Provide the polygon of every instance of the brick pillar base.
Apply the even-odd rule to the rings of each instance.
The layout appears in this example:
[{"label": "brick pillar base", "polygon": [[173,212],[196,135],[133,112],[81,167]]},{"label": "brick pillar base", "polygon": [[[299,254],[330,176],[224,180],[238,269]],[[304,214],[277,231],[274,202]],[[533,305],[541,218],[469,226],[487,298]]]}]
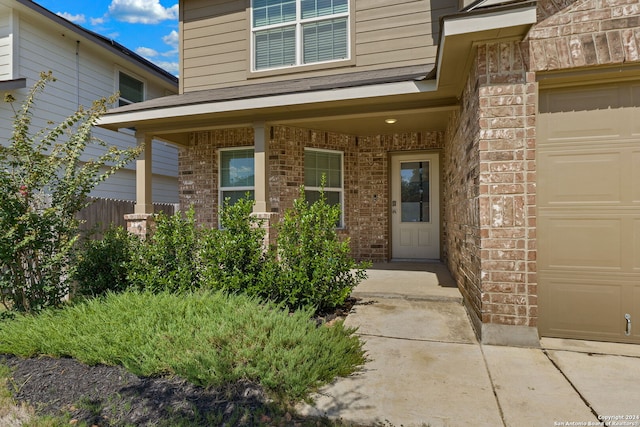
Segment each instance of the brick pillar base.
[{"label": "brick pillar base", "polygon": [[152,234],[155,227],[155,219],[154,214],[128,214],[124,216],[127,226],[127,230],[131,233],[141,238],[145,238],[151,234]]},{"label": "brick pillar base", "polygon": [[255,212],[251,214],[253,217],[258,219],[262,223],[262,227],[266,230],[264,242],[265,248],[269,247],[276,244],[277,234],[277,229],[276,227],[279,221],[279,213],[259,212]]}]

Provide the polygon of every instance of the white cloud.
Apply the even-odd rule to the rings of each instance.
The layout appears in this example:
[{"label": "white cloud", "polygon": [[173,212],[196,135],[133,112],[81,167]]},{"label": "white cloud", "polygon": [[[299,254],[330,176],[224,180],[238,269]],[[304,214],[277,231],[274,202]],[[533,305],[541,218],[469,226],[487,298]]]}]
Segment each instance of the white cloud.
[{"label": "white cloud", "polygon": [[148,59],[148,58],[152,58],[158,56],[159,53],[155,50],[151,48],[143,47],[139,47],[134,51],[140,55]]},{"label": "white cloud", "polygon": [[157,61],[153,60],[152,62],[163,69],[172,74],[177,75],[179,71],[179,63],[177,62],[161,61]]},{"label": "white cloud", "polygon": [[162,41],[166,44],[177,50],[179,46],[179,36],[177,31],[173,30],[170,34],[167,35],[162,37]]},{"label": "white cloud", "polygon": [[84,14],[73,15],[67,12],[58,12],[57,15],[62,17],[74,23],[78,24],[82,24],[86,22],[86,18]]},{"label": "white cloud", "polygon": [[104,24],[106,20],[105,17],[100,17],[98,18],[90,18],[90,21],[93,26],[97,26],[102,25]]},{"label": "white cloud", "polygon": [[109,15],[117,20],[129,23],[155,24],[165,20],[174,20],[178,19],[178,4],[166,8],[160,4],[159,0],[113,0],[109,6]]}]

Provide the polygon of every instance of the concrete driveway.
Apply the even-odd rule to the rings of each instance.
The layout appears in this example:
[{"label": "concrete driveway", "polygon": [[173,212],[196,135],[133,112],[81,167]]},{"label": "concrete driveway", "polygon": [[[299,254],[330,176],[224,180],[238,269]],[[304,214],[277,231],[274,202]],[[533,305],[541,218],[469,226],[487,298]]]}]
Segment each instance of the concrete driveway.
[{"label": "concrete driveway", "polygon": [[352,294],[361,299],[347,318],[346,325],[359,328],[358,333],[365,343],[368,359],[362,371],[350,377],[339,379],[318,392],[313,405],[301,405],[298,411],[310,415],[323,415],[362,425],[423,426],[545,426],[600,425],[640,426],[640,346],[554,339],[542,339],[540,348],[522,348],[481,345],[476,339],[462,303],[462,299],[446,268],[440,263],[376,265],[369,272],[369,277]]}]

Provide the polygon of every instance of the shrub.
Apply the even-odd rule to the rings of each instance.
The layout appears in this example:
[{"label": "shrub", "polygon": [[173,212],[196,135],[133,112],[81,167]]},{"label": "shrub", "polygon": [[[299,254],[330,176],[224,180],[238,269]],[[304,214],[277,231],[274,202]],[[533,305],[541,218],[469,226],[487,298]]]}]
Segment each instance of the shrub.
[{"label": "shrub", "polygon": [[322,189],[319,200],[312,204],[308,203],[305,198],[304,188],[302,187],[293,207],[285,213],[278,232],[278,264],[269,275],[272,280],[271,297],[286,304],[292,308],[312,306],[318,311],[332,309],[343,304],[355,286],[366,277],[367,264],[363,263],[359,264],[350,256],[349,239],[340,240],[335,228],[340,216],[340,207],[328,205]]},{"label": "shrub", "polygon": [[202,292],[177,295],[165,292],[156,293],[128,291],[120,294],[109,294],[104,298],[90,300],[58,310],[47,310],[39,316],[18,316],[12,321],[0,322],[0,352],[30,357],[42,354],[60,357],[69,356],[89,365],[98,364],[121,365],[136,374],[146,376],[177,375],[204,387],[232,384],[241,379],[260,382],[273,397],[296,401],[307,397],[309,393],[337,376],[347,376],[365,362],[362,344],[354,332],[340,323],[330,327],[318,327],[310,320],[311,310],[302,310],[290,315],[271,304],[266,304],[244,295],[229,295],[219,292]]},{"label": "shrub", "polygon": [[151,291],[163,291],[180,292],[194,289],[200,286],[200,271],[199,252],[201,233],[195,222],[194,211],[192,207],[185,214],[178,212],[170,216],[160,213],[157,217],[155,232],[140,244],[137,252],[133,253],[129,266],[128,278],[132,286],[141,289],[147,289]]},{"label": "shrub", "polygon": [[[109,146],[92,136],[93,127],[115,98],[96,100],[90,108],[80,108],[55,127],[33,131],[32,121],[37,95],[45,89],[46,84],[55,80],[50,72],[44,73],[28,94],[20,110],[15,113],[12,133],[6,145],[0,144],[0,301],[5,307],[27,312],[38,311],[45,307],[61,305],[63,297],[68,293],[74,266],[70,261],[71,252],[78,238],[78,221],[74,215],[89,203],[87,197],[92,189],[139,154],[139,149],[120,150]],[[93,159],[80,159],[89,145],[96,146],[103,154]],[[8,94],[4,101],[13,102],[14,98]]]},{"label": "shrub", "polygon": [[260,220],[252,215],[253,201],[246,197],[232,205],[226,199],[220,213],[221,229],[207,230],[207,238],[203,238],[202,249],[200,256],[205,266],[203,270],[203,280],[206,285],[215,289],[222,289],[231,293],[245,292],[253,295],[261,293],[262,283],[261,273],[267,256],[264,246],[265,231]]},{"label": "shrub", "polygon": [[78,295],[94,297],[104,294],[108,291],[115,292],[121,292],[129,288],[129,282],[127,278],[132,255],[139,250],[140,240],[122,227],[111,226],[104,234],[102,240],[86,239],[75,259],[76,267],[74,278],[76,287],[75,291]]}]

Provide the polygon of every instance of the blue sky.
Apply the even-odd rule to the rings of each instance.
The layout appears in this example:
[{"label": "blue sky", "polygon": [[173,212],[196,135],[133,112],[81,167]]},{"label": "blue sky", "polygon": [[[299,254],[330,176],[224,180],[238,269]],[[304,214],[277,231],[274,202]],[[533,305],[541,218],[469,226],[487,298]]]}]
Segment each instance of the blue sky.
[{"label": "blue sky", "polygon": [[58,0],[33,0],[37,3],[51,11],[83,27],[114,40],[177,76],[178,72],[178,4],[177,0],[100,0],[80,1]]}]

